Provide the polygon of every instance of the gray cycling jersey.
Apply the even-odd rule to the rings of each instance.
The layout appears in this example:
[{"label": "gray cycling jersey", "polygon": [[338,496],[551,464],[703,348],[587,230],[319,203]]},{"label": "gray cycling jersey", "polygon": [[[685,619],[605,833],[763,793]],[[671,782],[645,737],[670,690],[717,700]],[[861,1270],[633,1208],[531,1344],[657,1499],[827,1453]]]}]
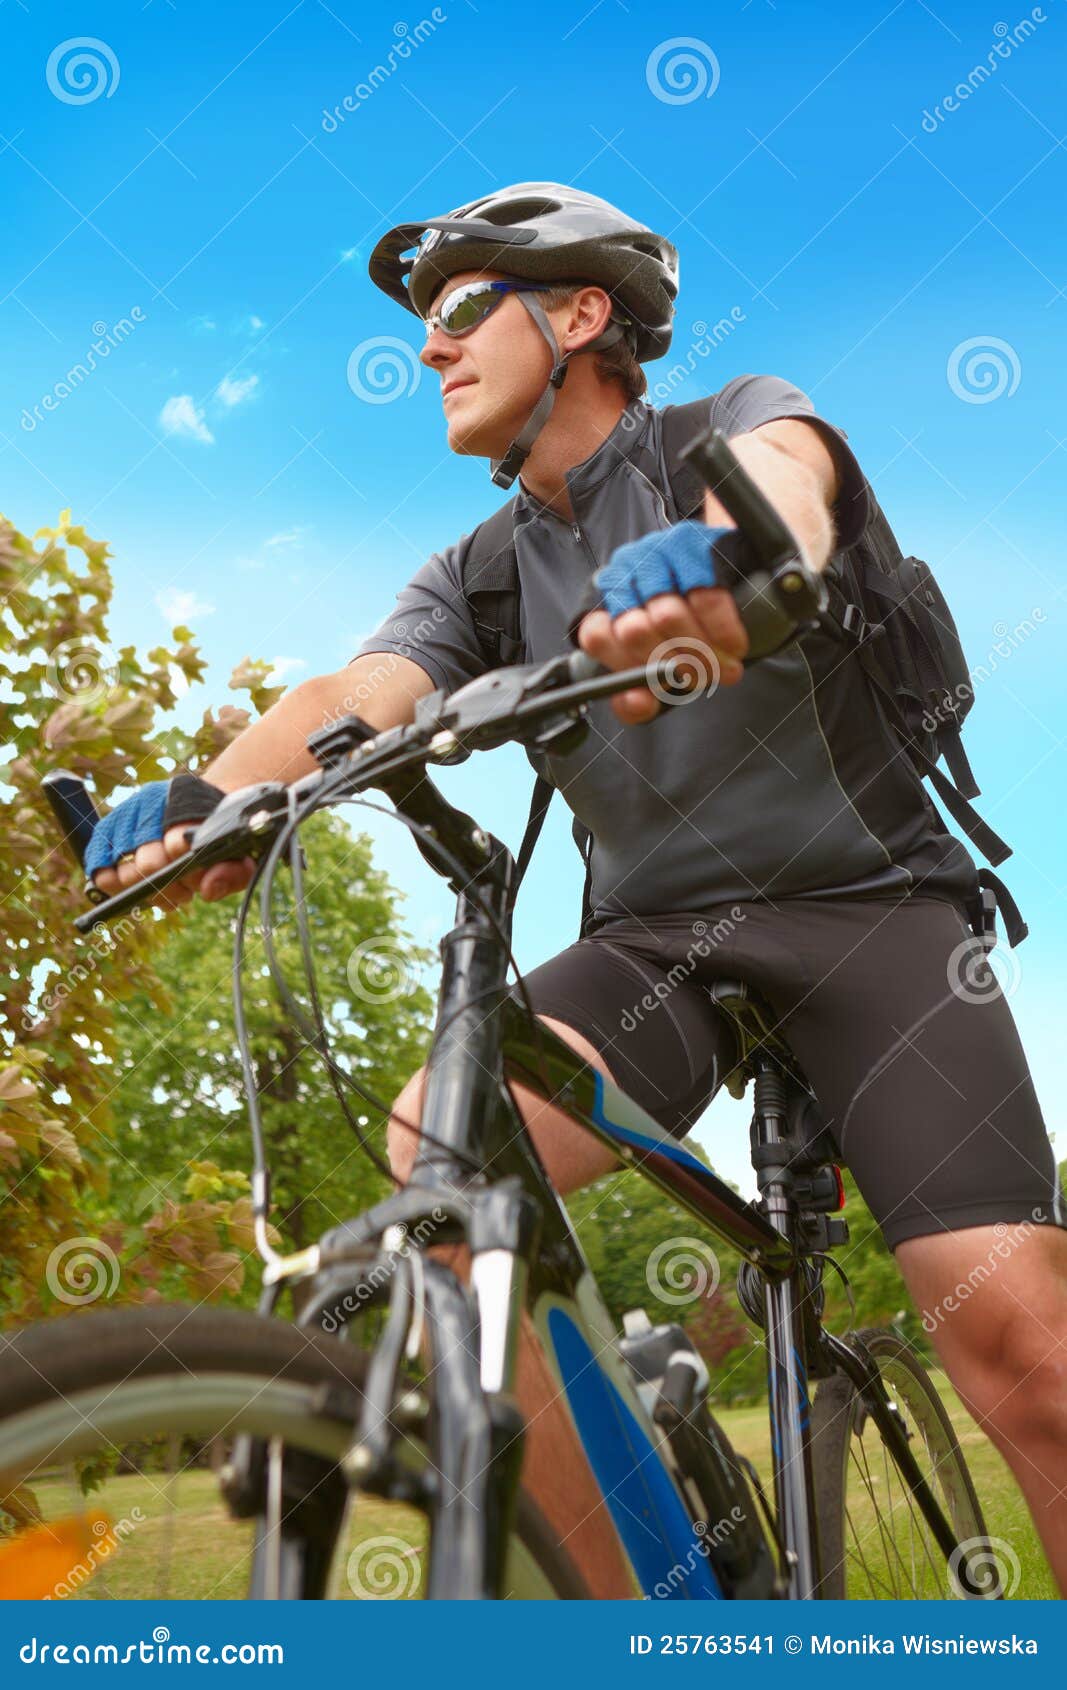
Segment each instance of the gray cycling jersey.
[{"label": "gray cycling jersey", "polygon": [[[694,910],[737,899],[876,892],[918,883],[956,895],[973,890],[975,869],[965,848],[944,832],[921,783],[883,723],[861,670],[828,635],[817,631],[749,669],[739,684],[664,710],[647,726],[623,727],[605,702],[591,707],[588,739],[575,751],[538,762],[590,835],[590,898],[596,920]],[[663,459],[661,415],[639,401],[630,405],[603,446],[566,475],[574,518],[567,523],[521,490],[515,510],[516,547],[522,596],[523,661],[540,661],[565,649],[567,631],[591,572],[607,562],[616,547],[678,520]],[[466,537],[431,558],[400,593],[395,608],[359,652],[397,652],[419,664],[437,685],[452,691],[486,667],[460,585]],[[863,532],[870,506],[869,487],[842,433],[818,417],[808,396],[777,376],[742,376],[709,400],[710,420],[732,436],[780,418],[803,418],[817,426],[834,453],[841,477],[836,513],[839,546],[852,544]]]}]

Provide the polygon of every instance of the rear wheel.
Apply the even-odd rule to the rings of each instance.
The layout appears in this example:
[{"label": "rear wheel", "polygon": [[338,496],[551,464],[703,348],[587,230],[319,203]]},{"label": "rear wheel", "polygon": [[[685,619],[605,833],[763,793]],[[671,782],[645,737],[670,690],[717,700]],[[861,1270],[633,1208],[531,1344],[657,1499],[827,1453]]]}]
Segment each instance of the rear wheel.
[{"label": "rear wheel", "polygon": [[1004,1595],[1004,1572],[988,1538],[978,1499],[955,1431],[930,1375],[907,1343],[889,1331],[860,1335],[903,1422],[910,1449],[955,1535],[957,1548],[950,1558],[942,1551],[859,1392],[840,1372],[819,1384],[812,1408],[812,1450],[823,1580],[820,1595],[832,1599],[942,1599],[960,1596],[998,1598]]},{"label": "rear wheel", "polygon": [[[0,1337],[0,1596],[100,1598],[247,1598],[253,1561],[270,1571],[272,1552],[297,1530],[323,1558],[320,1594],[347,1599],[425,1596],[434,1544],[422,1509],[349,1491],[338,1465],[352,1439],[352,1406],[361,1396],[368,1357],[356,1344],[305,1332],[285,1322],[239,1311],[160,1306],[68,1317]],[[568,1555],[531,1499],[520,1489],[501,1594],[521,1599],[578,1598],[588,1594]],[[260,1522],[232,1517],[220,1488],[247,1437],[265,1441],[265,1513]],[[414,1475],[432,1463],[432,1454],[413,1432],[402,1452]],[[301,1470],[308,1493],[295,1512],[289,1482]],[[282,1575],[256,1594],[291,1597]]]}]

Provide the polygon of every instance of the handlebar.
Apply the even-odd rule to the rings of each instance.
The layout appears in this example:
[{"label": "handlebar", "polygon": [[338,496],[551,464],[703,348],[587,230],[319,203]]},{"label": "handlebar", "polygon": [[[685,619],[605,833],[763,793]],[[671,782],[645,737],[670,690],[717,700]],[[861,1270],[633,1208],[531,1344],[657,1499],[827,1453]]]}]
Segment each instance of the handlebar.
[{"label": "handlebar", "polygon": [[[425,773],[426,763],[458,763],[475,751],[518,740],[537,750],[559,749],[582,733],[588,704],[634,687],[655,684],[663,697],[686,694],[672,658],[622,671],[609,671],[578,650],[536,665],[515,665],[483,675],[453,693],[437,692],[417,701],[415,722],[368,737],[366,724],[356,717],[346,718],[311,737],[307,744],[323,766],[289,786],[270,781],[229,793],[203,822],[188,831],[189,852],[110,898],[91,885],[86,892],[96,906],[75,918],[75,927],[82,934],[150,902],[175,881],[221,861],[260,855],[292,814],[311,807],[330,780],[330,799],[352,796],[366,788],[381,788],[409,819],[433,828],[444,844],[484,857],[483,837],[473,820],[448,802]],[[45,777],[46,794],[67,842],[80,864],[98,816],[85,783],[64,769]]]}]

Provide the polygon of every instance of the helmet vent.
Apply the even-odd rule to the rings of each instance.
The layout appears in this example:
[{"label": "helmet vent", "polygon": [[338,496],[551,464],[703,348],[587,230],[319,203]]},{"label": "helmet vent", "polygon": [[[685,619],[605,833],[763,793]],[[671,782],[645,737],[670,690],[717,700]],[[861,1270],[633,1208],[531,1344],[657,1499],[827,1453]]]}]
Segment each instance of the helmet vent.
[{"label": "helmet vent", "polygon": [[562,209],[559,200],[544,198],[529,198],[521,200],[511,200],[488,206],[478,212],[479,218],[485,221],[506,225],[530,221],[542,216],[558,213]]}]

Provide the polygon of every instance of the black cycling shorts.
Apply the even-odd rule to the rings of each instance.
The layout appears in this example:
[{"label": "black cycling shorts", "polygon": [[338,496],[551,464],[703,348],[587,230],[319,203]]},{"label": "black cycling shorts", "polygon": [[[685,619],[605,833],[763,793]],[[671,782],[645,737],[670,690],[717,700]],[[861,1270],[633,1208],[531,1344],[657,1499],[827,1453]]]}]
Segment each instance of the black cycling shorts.
[{"label": "black cycling shorts", "polygon": [[797,899],[721,906],[703,913],[611,921],[525,977],[534,1010],[577,1029],[603,1056],[615,1081],[668,1130],[682,1136],[702,1113],[734,1059],[733,1034],[705,988],[715,978],[740,978],[765,999],[812,1086],[846,1163],[891,1248],[910,1237],[994,1223],[1028,1220],[1066,1225],[1055,1160],[1005,993],[984,965],[975,970],[976,944],[959,906],[938,896],[915,894],[907,898]]}]

